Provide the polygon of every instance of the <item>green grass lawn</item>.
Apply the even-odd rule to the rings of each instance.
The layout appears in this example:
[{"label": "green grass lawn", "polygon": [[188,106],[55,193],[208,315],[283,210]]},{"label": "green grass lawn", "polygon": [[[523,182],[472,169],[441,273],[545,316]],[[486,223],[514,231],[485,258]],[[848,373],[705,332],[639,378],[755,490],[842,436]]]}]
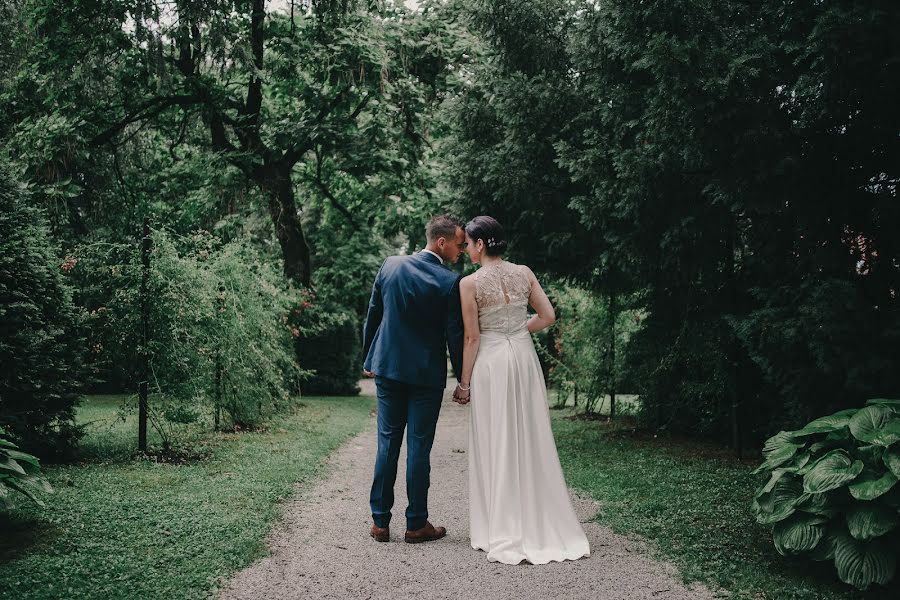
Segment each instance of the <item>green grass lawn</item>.
[{"label": "green grass lawn", "polygon": [[653,541],[656,552],[679,566],[686,581],[703,581],[726,590],[731,598],[792,600],[900,598],[900,587],[896,578],[892,590],[872,590],[866,594],[855,591],[838,581],[832,564],[782,558],[773,546],[769,529],[756,523],[750,510],[750,502],[760,477],[749,474],[761,460],[737,461],[727,450],[690,441],[655,439],[651,436],[633,435],[621,425],[595,421],[571,420],[572,409],[551,411],[559,454],[569,485],[592,495],[602,505],[597,520],[619,533],[636,534]]},{"label": "green grass lawn", "polygon": [[135,416],[119,417],[120,396],[92,396],[78,411],[78,421],[90,424],[82,445],[83,463],[49,467],[45,471],[56,493],[45,496],[46,510],[22,503],[12,516],[0,517],[0,598],[30,599],[59,598],[206,598],[227,576],[265,553],[263,537],[279,513],[279,501],[293,494],[295,481],[308,486],[320,473],[322,461],[336,446],[363,428],[375,403],[372,398],[305,398],[294,413],[273,420],[263,432],[235,433],[184,431],[178,440],[189,439],[192,447],[209,452],[208,458],[181,466],[131,458],[136,436]]}]

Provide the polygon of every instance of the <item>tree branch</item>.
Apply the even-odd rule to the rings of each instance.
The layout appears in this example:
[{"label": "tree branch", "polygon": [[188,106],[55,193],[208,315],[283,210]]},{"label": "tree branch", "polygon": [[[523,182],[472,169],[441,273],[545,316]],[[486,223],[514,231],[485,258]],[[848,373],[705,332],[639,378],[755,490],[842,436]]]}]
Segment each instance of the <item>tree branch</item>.
[{"label": "tree branch", "polygon": [[209,113],[208,119],[210,130],[212,146],[216,152],[227,152],[231,153],[237,150],[228,139],[221,114],[214,110]]},{"label": "tree branch", "polygon": [[372,95],[367,93],[363,98],[360,103],[353,112],[350,117],[351,122],[356,119],[368,103]]},{"label": "tree branch", "polygon": [[246,125],[239,134],[246,149],[259,147],[261,143],[259,136],[259,118],[262,102],[262,80],[261,75],[264,65],[264,32],[265,4],[264,0],[252,0],[250,32],[250,44],[253,57],[253,69],[248,86],[246,100],[242,113],[246,118]]},{"label": "tree branch", "polygon": [[158,97],[147,101],[134,113],[123,118],[109,126],[91,139],[89,144],[96,145],[101,145],[110,141],[130,124],[152,118],[159,115],[172,106],[188,106],[200,103],[202,98],[195,94],[187,94],[168,97]]},{"label": "tree branch", "polygon": [[[307,135],[301,142],[284,152],[279,162],[286,168],[290,168],[298,162],[303,155],[314,147],[315,141],[311,135]],[[315,123],[320,124],[341,102],[347,90],[343,88],[332,100],[332,101],[322,108],[316,118]]]},{"label": "tree branch", "polygon": [[355,230],[358,230],[359,228],[352,214],[347,208],[340,204],[336,197],[332,194],[322,178],[321,169],[321,158],[318,147],[315,152],[316,156],[316,177],[315,182],[317,186],[333,207],[344,216]]}]

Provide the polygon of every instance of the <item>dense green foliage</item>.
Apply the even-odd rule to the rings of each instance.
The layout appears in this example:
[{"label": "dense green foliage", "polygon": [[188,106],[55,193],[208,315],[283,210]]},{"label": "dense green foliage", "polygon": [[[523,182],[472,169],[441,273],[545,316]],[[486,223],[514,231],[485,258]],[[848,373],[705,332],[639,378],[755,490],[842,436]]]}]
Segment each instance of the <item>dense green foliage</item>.
[{"label": "dense green foliage", "polygon": [[131,460],[136,417],[119,418],[120,399],[92,395],[78,408],[77,423],[87,426],[82,445],[96,460],[87,464],[48,467],[45,475],[57,490],[44,510],[23,505],[15,514],[0,516],[0,599],[23,600],[70,598],[88,599],[209,598],[230,574],[245,567],[265,553],[265,536],[281,513],[280,502],[309,488],[322,474],[322,461],[332,450],[364,427],[372,406],[372,398],[304,398],[305,407],[273,417],[266,430],[249,433],[212,433],[209,429],[193,431],[195,447],[206,449],[207,458],[184,465]]},{"label": "dense green foliage", "polygon": [[[145,216],[157,227],[188,237],[200,228],[222,241],[249,239],[265,261],[277,263],[298,288],[309,287],[338,314],[352,314],[357,332],[372,278],[385,254],[422,245],[424,219],[447,203],[435,189],[440,160],[430,141],[431,118],[444,96],[451,58],[459,54],[454,31],[436,14],[410,13],[393,3],[367,3],[161,2],[150,0],[90,0],[61,4],[42,0],[24,0],[0,10],[5,40],[0,56],[0,138],[33,189],[33,202],[47,209],[54,233],[68,255],[76,245],[133,244]],[[113,391],[128,383],[101,369],[94,388]],[[358,376],[360,366],[345,360],[342,380]]]},{"label": "dense green foliage", "polygon": [[568,403],[580,406],[588,416],[599,411],[602,398],[606,395],[619,392],[633,384],[629,382],[623,369],[622,351],[627,345],[631,335],[638,329],[642,316],[637,310],[611,311],[610,299],[568,283],[549,283],[544,286],[554,305],[557,323],[545,333],[541,334],[536,348],[547,372],[547,386],[557,388],[556,405],[562,406]]},{"label": "dense green foliage", "polygon": [[[56,221],[69,234],[88,234],[103,226],[127,237],[149,213],[157,223],[180,226],[181,232],[239,221],[250,204],[269,222],[287,276],[299,284],[310,284],[314,259],[301,213],[308,196],[324,199],[357,228],[374,225],[389,194],[404,194],[420,181],[425,145],[423,117],[441,90],[446,32],[437,19],[409,16],[389,6],[380,11],[350,10],[352,3],[316,11],[307,4],[288,15],[284,6],[268,8],[263,1],[155,2],[151,0],[113,0],[60,3],[29,0],[15,13],[11,36],[16,51],[6,57],[15,76],[4,82],[2,101],[10,109],[0,125],[0,137],[9,139],[10,151],[24,163]],[[354,185],[368,188],[362,197],[351,199],[339,192]]]},{"label": "dense green foliage", "polygon": [[7,428],[13,439],[37,454],[63,454],[70,451],[79,434],[72,422],[74,408],[78,401],[81,382],[82,349],[79,337],[79,314],[72,302],[72,291],[64,280],[42,212],[31,204],[30,197],[5,162],[0,162],[0,427]]},{"label": "dense green foliage", "polygon": [[[3,40],[0,56],[0,141],[31,191],[29,204],[45,209],[75,290],[75,303],[89,314],[83,331],[91,376],[81,381],[95,391],[134,392],[141,377],[141,352],[151,353],[152,419],[161,430],[221,407],[238,424],[249,425],[287,405],[286,392],[298,390],[297,371],[281,350],[294,339],[302,373],[315,373],[304,390],[353,393],[360,371],[359,334],[372,279],[385,255],[422,246],[424,219],[446,206],[446,193],[438,184],[443,159],[431,142],[434,116],[446,94],[451,62],[463,52],[455,30],[437,12],[411,13],[395,3],[344,2],[268,3],[262,1],[158,2],[151,0],[81,0],[64,4],[40,0],[0,3]],[[157,232],[151,261],[150,344],[142,348],[139,244],[145,218]],[[315,310],[300,317],[307,292],[318,297]],[[216,314],[219,285],[226,286],[224,312]],[[246,348],[261,350],[265,358],[251,367],[252,353],[240,354]],[[279,265],[291,288],[276,280],[271,265]]]},{"label": "dense green foliage", "polygon": [[753,507],[758,522],[773,526],[774,543],[779,553],[807,556],[815,560],[833,561],[841,580],[860,589],[866,589],[874,583],[885,585],[893,579],[900,550],[900,536],[896,530],[900,522],[900,487],[896,486],[900,473],[900,400],[872,399],[861,409],[848,409],[814,420],[800,430],[780,432],[768,439],[764,448],[765,462],[753,472],[765,472],[770,476],[754,496]]},{"label": "dense green foliage", "polygon": [[312,370],[312,374],[301,384],[301,389],[304,394],[319,395],[356,395],[360,390],[358,385],[360,366],[362,359],[356,315],[346,311],[342,312],[317,307],[315,297],[305,302],[301,303],[297,321],[302,331],[296,340],[297,356],[306,369]]},{"label": "dense green foliage", "polygon": [[46,480],[41,476],[40,463],[38,459],[32,455],[19,450],[16,444],[8,440],[6,431],[0,426],[0,508],[8,510],[16,505],[14,501],[16,494],[22,494],[40,506],[44,506],[43,501],[33,492],[37,490],[51,492],[52,488]]},{"label": "dense green foliage", "polygon": [[[204,231],[184,238],[161,231],[151,232],[147,289],[148,343],[152,422],[165,436],[168,423],[191,422],[223,410],[233,425],[254,426],[290,404],[290,394],[297,391],[302,373],[296,363],[292,340],[300,333],[288,323],[294,295],[279,272],[242,238],[223,243]],[[142,362],[142,266],[140,245],[124,246],[98,244],[77,248],[69,275],[78,282],[82,304],[88,308],[92,364],[107,378],[124,383],[125,389],[136,389]]]},{"label": "dense green foliage", "polygon": [[636,3],[631,1],[459,0],[461,19],[484,41],[454,104],[453,182],[466,211],[494,214],[509,227],[513,257],[553,272],[577,276],[600,293],[630,296],[648,316],[628,347],[624,367],[642,400],[642,422],[655,428],[753,443],[790,423],[797,426],[824,412],[860,404],[867,397],[900,393],[900,374],[895,357],[900,335],[900,247],[893,232],[900,217],[897,199],[900,117],[889,99],[900,96],[900,51],[895,42],[900,10],[894,2],[855,3],[713,2]]}]

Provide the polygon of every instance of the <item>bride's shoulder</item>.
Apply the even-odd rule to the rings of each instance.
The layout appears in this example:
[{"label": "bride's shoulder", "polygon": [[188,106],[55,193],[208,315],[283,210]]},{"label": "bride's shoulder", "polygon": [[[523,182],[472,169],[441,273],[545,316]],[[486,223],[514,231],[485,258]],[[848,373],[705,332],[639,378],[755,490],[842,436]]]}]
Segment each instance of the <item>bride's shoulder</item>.
[{"label": "bride's shoulder", "polygon": [[526,280],[529,288],[533,286],[537,282],[537,278],[531,268],[526,265],[521,265],[522,264],[515,266],[520,275],[524,283]]},{"label": "bride's shoulder", "polygon": [[515,263],[509,262],[509,266],[521,273],[526,275],[530,277],[534,276],[532,269],[526,265],[522,264]]}]

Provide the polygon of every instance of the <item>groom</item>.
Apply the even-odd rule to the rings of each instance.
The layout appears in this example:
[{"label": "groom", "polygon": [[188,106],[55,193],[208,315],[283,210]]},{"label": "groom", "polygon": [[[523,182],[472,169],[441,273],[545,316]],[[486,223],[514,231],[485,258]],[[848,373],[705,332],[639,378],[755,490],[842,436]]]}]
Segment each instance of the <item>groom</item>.
[{"label": "groom", "polygon": [[463,330],[459,292],[460,276],[442,265],[456,262],[465,247],[465,236],[461,222],[449,215],[431,218],[426,228],[427,245],[423,251],[407,256],[391,256],[386,259],[375,280],[363,333],[366,376],[375,376],[378,406],[377,412],[378,446],[370,497],[373,525],[369,534],[379,542],[388,542],[398,460],[405,428],[407,428],[407,463],[406,472],[408,501],[405,542],[416,543],[440,539],[446,535],[445,527],[435,527],[428,521],[427,500],[430,470],[430,455],[447,375],[445,346],[448,350],[455,373],[460,373],[463,341]]}]

